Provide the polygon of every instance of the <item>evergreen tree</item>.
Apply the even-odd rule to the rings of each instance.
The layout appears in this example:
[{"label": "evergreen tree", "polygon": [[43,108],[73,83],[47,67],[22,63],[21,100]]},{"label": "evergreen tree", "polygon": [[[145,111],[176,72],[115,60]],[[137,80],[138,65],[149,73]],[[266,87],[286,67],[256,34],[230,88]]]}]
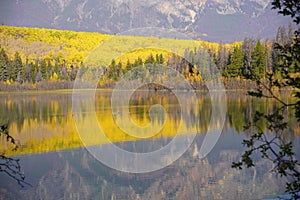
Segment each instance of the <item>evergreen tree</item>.
[{"label": "evergreen tree", "polygon": [[[80,79],[82,79],[84,75],[88,70],[89,69],[82,64],[84,63],[81,63],[81,65],[78,72],[79,72],[78,77]],[[54,73],[58,74],[55,72],[54,72]]]},{"label": "evergreen tree", "polygon": [[126,72],[131,70],[132,69],[132,65],[129,60],[128,58],[125,69],[125,73]]},{"label": "evergreen tree", "polygon": [[273,66],[272,51],[272,45],[273,45],[271,41],[267,40],[269,41],[266,41],[265,45],[266,57],[266,71],[271,72],[273,70]]},{"label": "evergreen tree", "polygon": [[48,80],[48,68],[47,63],[45,59],[42,59],[40,63],[40,64],[39,68],[42,74],[43,80]]},{"label": "evergreen tree", "polygon": [[258,40],[252,54],[252,69],[251,69],[254,75],[258,78],[262,78],[265,76],[266,64],[266,52],[263,45],[261,44],[260,40]]},{"label": "evergreen tree", "polygon": [[165,63],[164,62],[163,55],[161,54],[156,54],[156,63],[161,64]]},{"label": "evergreen tree", "polygon": [[63,80],[67,80],[68,79],[67,72],[67,68],[65,64],[65,63],[61,66],[60,75],[60,79]]},{"label": "evergreen tree", "polygon": [[115,73],[116,63],[114,59],[112,59],[112,60],[107,72],[108,72],[108,78],[113,79],[115,78]]},{"label": "evergreen tree", "polygon": [[155,57],[155,61],[156,63],[160,63],[160,61],[159,54],[156,54]]},{"label": "evergreen tree", "polygon": [[225,77],[230,77],[229,67],[231,64],[232,56],[232,52],[229,51],[228,54],[227,63],[225,67],[224,72],[221,74]]},{"label": "evergreen tree", "polygon": [[255,46],[255,40],[251,38],[245,38],[243,42],[242,47],[241,46],[244,56],[244,65],[242,71],[243,76],[248,77],[250,74],[252,65],[251,60],[252,62],[252,53]]},{"label": "evergreen tree", "polygon": [[164,59],[163,54],[160,54],[159,57],[159,64],[163,64],[165,60]]},{"label": "evergreen tree", "polygon": [[155,59],[152,54],[152,52],[150,55],[146,60],[145,64],[154,64],[155,63]]},{"label": "evergreen tree", "polygon": [[22,60],[18,52],[16,52],[14,56],[14,59],[12,64],[11,75],[12,80],[16,81],[18,77],[18,82],[23,82],[24,78],[24,69],[23,65]]},{"label": "evergreen tree", "polygon": [[179,59],[179,57],[174,53],[172,53],[171,57],[168,59],[167,64],[170,67],[174,69],[183,74],[185,72],[185,68],[187,63],[187,61],[189,57],[189,52],[186,52],[190,49],[186,49],[185,52],[184,60],[183,58],[181,63]]},{"label": "evergreen tree", "polygon": [[293,41],[294,35],[294,28],[292,23],[289,23],[288,30],[288,44],[291,45]]},{"label": "evergreen tree", "polygon": [[59,64],[59,58],[56,58],[55,61],[54,65],[52,69],[52,73],[60,74],[58,73],[60,73]]},{"label": "evergreen tree", "polygon": [[122,64],[120,61],[116,67],[116,77],[117,79],[116,80],[120,78],[122,75]]},{"label": "evergreen tree", "polygon": [[10,63],[7,55],[4,49],[1,49],[0,54],[0,81],[5,81],[9,79],[9,73]]},{"label": "evergreen tree", "polygon": [[221,42],[219,45],[217,59],[216,57],[216,62],[217,66],[219,69],[221,73],[223,73],[225,69],[226,65],[227,57],[228,57],[227,53],[228,54],[226,49],[223,43]]},{"label": "evergreen tree", "polygon": [[53,67],[50,60],[48,58],[47,65],[47,81],[49,79],[53,72]]},{"label": "evergreen tree", "polygon": [[288,42],[288,37],[286,33],[285,26],[280,26],[277,31],[276,38],[275,42],[281,45],[286,45]]},{"label": "evergreen tree", "polygon": [[42,81],[43,79],[41,71],[39,70],[37,73],[36,78],[35,76],[35,81],[36,83]]},{"label": "evergreen tree", "polygon": [[117,65],[116,63],[114,59],[113,59],[110,66],[109,67],[108,74],[108,78],[112,79],[113,80],[118,80],[122,74],[122,64],[120,61]]},{"label": "evergreen tree", "polygon": [[135,60],[133,67],[138,67],[143,65],[143,61],[139,56],[137,60]]},{"label": "evergreen tree", "polygon": [[36,79],[38,71],[38,61],[34,62],[36,63],[30,63],[30,67],[31,71],[30,74],[31,72],[31,82],[34,83],[36,82]]},{"label": "evergreen tree", "polygon": [[229,59],[229,63],[226,68],[226,76],[231,77],[237,77],[241,76],[241,70],[243,66],[244,58],[242,50],[240,47],[236,46],[233,51],[230,55]]},{"label": "evergreen tree", "polygon": [[69,76],[71,81],[74,81],[76,79],[77,73],[79,70],[78,66],[74,67],[75,66],[71,65],[71,69],[70,74]]},{"label": "evergreen tree", "polygon": [[276,38],[273,43],[272,46],[272,63],[273,61],[272,71],[276,73],[280,71],[280,69],[281,68],[277,67],[281,65],[283,61],[280,55],[281,55],[280,49],[276,48],[278,47],[278,45],[286,46],[284,45],[288,44],[290,39],[288,37],[286,33],[285,27],[284,26],[280,26],[277,31]]},{"label": "evergreen tree", "polygon": [[28,83],[29,81],[30,83],[32,79],[31,76],[31,67],[28,60],[28,56],[26,59],[25,65],[25,69],[23,70],[25,70],[24,81]]}]

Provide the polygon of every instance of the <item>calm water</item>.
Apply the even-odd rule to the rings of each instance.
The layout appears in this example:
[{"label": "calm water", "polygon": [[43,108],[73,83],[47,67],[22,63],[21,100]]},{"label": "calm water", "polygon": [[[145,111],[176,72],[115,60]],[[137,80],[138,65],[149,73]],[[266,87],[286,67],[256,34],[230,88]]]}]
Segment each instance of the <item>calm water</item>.
[{"label": "calm water", "polygon": [[[222,133],[216,145],[206,158],[199,159],[199,149],[207,132],[212,111],[211,100],[208,95],[198,93],[197,100],[199,107],[195,109],[189,104],[180,106],[175,94],[165,91],[148,93],[144,91],[136,92],[130,100],[130,119],[126,118],[124,108],[111,111],[111,92],[98,91],[96,95],[96,101],[95,106],[97,119],[109,140],[122,149],[133,152],[145,153],[157,150],[168,144],[176,134],[182,135],[197,133],[195,140],[187,151],[176,161],[167,167],[150,173],[135,174],[117,171],[106,166],[93,157],[86,149],[82,143],[76,129],[82,125],[75,123],[72,111],[72,92],[63,92],[7,94],[0,94],[0,122],[4,123],[9,121],[9,131],[19,142],[21,148],[15,152],[8,151],[5,140],[1,138],[1,151],[6,150],[7,154],[20,158],[21,165],[27,180],[33,187],[20,188],[15,181],[0,173],[0,199],[192,199],[260,199],[284,193],[284,181],[269,172],[273,168],[271,163],[258,157],[256,159],[257,165],[255,169],[237,170],[231,168],[231,162],[237,161],[244,149],[240,142],[248,135],[243,130],[243,126],[256,110],[270,111],[277,105],[269,100],[257,100],[241,94],[233,93],[227,95],[227,99],[219,99],[227,102],[227,111],[226,118]],[[154,127],[165,127],[155,135],[148,139],[136,138],[126,134],[116,126],[115,120],[119,120],[125,123],[133,122],[141,126],[146,126],[150,124]],[[295,152],[300,152],[300,130],[290,113],[286,113],[290,129],[290,134],[286,136],[295,142]],[[83,99],[79,114],[86,132],[91,132],[94,127],[86,126],[92,119],[90,107]],[[149,118],[149,107],[154,104],[160,104],[164,106],[166,114],[155,114],[153,118]],[[87,141],[87,145],[110,145],[98,138]],[[222,128],[222,123],[215,122]],[[181,117],[183,110],[185,115]]]}]

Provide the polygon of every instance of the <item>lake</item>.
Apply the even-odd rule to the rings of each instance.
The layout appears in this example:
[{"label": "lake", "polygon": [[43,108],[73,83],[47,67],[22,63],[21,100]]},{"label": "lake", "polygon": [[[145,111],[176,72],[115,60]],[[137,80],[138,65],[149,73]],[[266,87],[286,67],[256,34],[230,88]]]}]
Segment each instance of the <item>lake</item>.
[{"label": "lake", "polygon": [[[275,101],[268,99],[256,99],[239,92],[228,92],[226,98],[213,100],[207,93],[197,93],[196,99],[189,99],[182,105],[175,94],[169,91],[137,91],[131,96],[128,107],[124,106],[123,94],[113,97],[118,104],[112,107],[112,91],[98,90],[93,99],[77,99],[76,108],[72,107],[72,98],[74,104],[74,97],[71,91],[8,93],[0,93],[0,123],[9,122],[9,131],[18,141],[20,148],[16,151],[10,151],[5,139],[1,137],[1,152],[5,151],[9,155],[20,159],[20,163],[26,177],[26,181],[32,185],[21,188],[16,181],[0,172],[0,199],[192,199],[256,199],[269,198],[284,193],[284,180],[271,173],[272,163],[257,156],[254,158],[257,164],[253,169],[236,170],[231,168],[232,162],[237,161],[245,148],[241,143],[251,133],[243,131],[243,127],[247,121],[251,119],[256,110],[270,112],[277,106]],[[93,149],[108,150],[113,147],[117,147],[126,151],[145,155],[150,152],[155,152],[169,145],[176,137],[182,141],[191,142],[183,154],[174,150],[162,157],[160,161],[171,160],[165,163],[169,166],[145,173],[130,173],[131,166],[123,165],[127,161],[116,159],[122,159],[108,151],[108,155],[98,157]],[[209,130],[213,112],[221,112],[219,108],[213,108],[212,101],[227,103],[225,121],[214,119],[215,129],[223,130],[215,144],[207,156],[201,157],[201,148]],[[293,140],[295,145],[295,153],[300,152],[300,128],[292,114],[287,111],[285,115],[289,125],[289,133],[286,137]],[[142,163],[138,167],[152,165],[156,161],[148,160],[146,165]],[[95,127],[100,127],[105,136],[99,136]],[[111,159],[108,165],[98,161],[102,159]],[[157,104],[164,106],[163,113],[161,107],[150,107]],[[111,165],[121,163],[114,170]],[[127,130],[138,133],[138,135],[131,134]],[[273,133],[265,133],[271,137]],[[193,103],[197,103],[196,108]]]}]

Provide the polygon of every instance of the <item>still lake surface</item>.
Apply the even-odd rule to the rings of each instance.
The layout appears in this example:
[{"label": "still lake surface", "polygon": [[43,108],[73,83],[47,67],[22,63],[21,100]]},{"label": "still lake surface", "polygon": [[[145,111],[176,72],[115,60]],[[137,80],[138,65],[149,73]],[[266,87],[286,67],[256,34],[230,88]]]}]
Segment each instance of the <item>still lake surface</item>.
[{"label": "still lake surface", "polygon": [[[19,141],[20,149],[14,152],[8,151],[5,140],[1,137],[1,152],[5,151],[9,155],[19,158],[27,181],[32,185],[22,188],[13,180],[0,172],[0,199],[192,199],[259,199],[271,197],[284,193],[284,180],[271,173],[272,163],[255,156],[257,166],[253,169],[236,170],[231,168],[231,163],[238,160],[244,149],[242,142],[249,134],[243,130],[243,126],[257,110],[269,112],[277,105],[274,101],[256,99],[237,92],[228,93],[226,99],[219,99],[227,102],[227,108],[226,119],[223,128],[222,123],[216,122],[222,130],[221,136],[211,152],[203,159],[198,158],[199,151],[209,126],[212,109],[210,96],[202,93],[197,94],[197,101],[199,106],[196,110],[189,103],[180,106],[174,94],[167,91],[159,91],[155,92],[143,91],[137,92],[131,97],[129,111],[131,120],[140,126],[146,126],[150,123],[155,127],[163,126],[164,128],[150,138],[136,138],[125,133],[115,124],[115,120],[120,120],[127,124],[122,108],[116,112],[111,110],[111,91],[97,91],[95,106],[97,119],[101,127],[110,141],[122,149],[133,152],[142,153],[152,152],[165,146],[178,134],[186,135],[192,132],[197,134],[190,148],[177,160],[165,168],[149,173],[136,174],[119,171],[108,167],[97,160],[84,146],[77,131],[79,124],[75,124],[72,108],[72,92],[52,92],[8,93],[0,94],[0,123],[9,122],[9,132]],[[294,141],[296,154],[300,151],[300,129],[291,113],[287,111],[286,116],[289,126],[289,134],[285,136]],[[80,117],[85,123],[91,121],[90,111],[83,99]],[[161,104],[165,109],[165,114],[157,114],[150,118],[149,113],[150,105]],[[109,145],[103,142],[91,139],[85,145]],[[92,131],[93,127],[86,127],[86,132]],[[180,116],[183,109],[187,115]],[[271,137],[273,133],[266,133]],[[300,154],[296,158],[300,160]]]}]

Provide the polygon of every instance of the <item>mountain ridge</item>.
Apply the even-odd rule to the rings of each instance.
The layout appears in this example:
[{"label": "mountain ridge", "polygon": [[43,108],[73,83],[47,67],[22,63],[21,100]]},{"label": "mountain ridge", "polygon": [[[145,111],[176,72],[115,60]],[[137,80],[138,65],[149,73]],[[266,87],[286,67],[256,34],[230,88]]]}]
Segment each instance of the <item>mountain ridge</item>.
[{"label": "mountain ridge", "polygon": [[230,42],[241,40],[246,37],[267,38],[271,39],[275,37],[276,30],[279,26],[288,24],[289,19],[277,15],[277,11],[271,10],[270,0],[176,0],[172,1],[166,0],[138,0],[100,0],[86,0],[82,1],[78,0],[45,0],[37,2],[24,1],[20,0],[3,0],[0,4],[0,19],[4,24],[18,26],[40,27],[81,31],[95,31],[103,33],[114,34],[136,28],[147,27],[157,27],[173,29],[186,34],[195,39],[217,42],[221,41]]}]

